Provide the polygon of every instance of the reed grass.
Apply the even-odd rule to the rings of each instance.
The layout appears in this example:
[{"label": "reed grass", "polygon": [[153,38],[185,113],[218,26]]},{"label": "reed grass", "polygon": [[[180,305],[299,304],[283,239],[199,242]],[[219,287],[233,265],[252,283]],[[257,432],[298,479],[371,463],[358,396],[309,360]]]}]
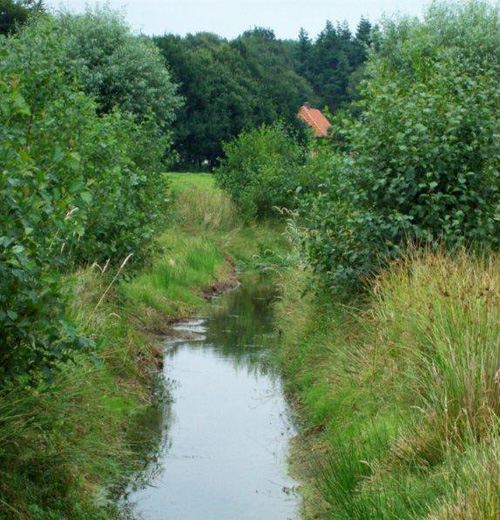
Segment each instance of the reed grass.
[{"label": "reed grass", "polygon": [[228,196],[221,190],[215,187],[214,180],[211,174],[170,174],[169,178],[171,182],[174,202],[174,208],[172,217],[176,226],[188,230],[205,230],[209,229],[226,231],[231,230],[238,226],[240,220],[238,214],[237,208]]},{"label": "reed grass", "polygon": [[305,446],[312,446],[303,464],[311,478],[309,484],[314,497],[307,508],[313,518],[363,520],[371,519],[488,520],[500,517],[500,492],[498,438],[500,423],[500,260],[497,254],[472,255],[463,250],[452,254],[415,251],[386,270],[374,283],[368,299],[351,308],[337,304],[325,295],[300,297],[308,280],[305,272],[290,271],[283,285],[283,299],[279,305],[279,322],[283,337],[282,361],[290,390],[298,399],[311,434]]}]

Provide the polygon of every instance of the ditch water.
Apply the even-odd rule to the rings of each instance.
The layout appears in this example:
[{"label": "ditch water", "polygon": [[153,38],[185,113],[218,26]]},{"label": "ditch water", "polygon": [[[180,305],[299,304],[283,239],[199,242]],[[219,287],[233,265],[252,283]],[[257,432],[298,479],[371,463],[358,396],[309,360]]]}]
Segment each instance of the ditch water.
[{"label": "ditch water", "polygon": [[272,303],[275,296],[274,286],[267,277],[247,277],[239,288],[226,293],[212,303],[206,319],[193,320],[179,324],[165,343],[164,374],[167,398],[163,402],[160,413],[145,419],[156,427],[159,441],[146,469],[137,475],[127,492],[127,502],[133,515],[144,520],[298,520],[299,500],[295,491],[297,483],[287,475],[288,443],[295,433],[279,375],[273,367],[271,350],[276,341],[272,325]]}]

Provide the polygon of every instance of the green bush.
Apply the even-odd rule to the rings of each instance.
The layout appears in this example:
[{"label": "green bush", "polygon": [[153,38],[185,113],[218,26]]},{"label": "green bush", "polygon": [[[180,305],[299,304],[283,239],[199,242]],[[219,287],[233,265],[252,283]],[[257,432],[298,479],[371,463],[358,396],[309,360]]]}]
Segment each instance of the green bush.
[{"label": "green bush", "polygon": [[64,319],[65,311],[59,295],[59,279],[56,270],[64,264],[65,256],[60,251],[67,237],[82,234],[84,229],[84,213],[89,197],[79,155],[68,143],[74,137],[70,127],[79,123],[79,115],[92,108],[92,103],[72,88],[65,80],[54,39],[44,32],[30,47],[32,57],[36,56],[37,68],[22,67],[29,62],[28,47],[13,39],[1,50],[0,75],[1,104],[0,147],[0,280],[0,327],[2,331],[0,355],[0,372],[2,376],[23,374],[35,365],[40,369],[66,357],[72,348],[80,346],[74,331]]},{"label": "green bush", "polygon": [[96,103],[86,95],[68,72],[72,66],[64,50],[61,34],[48,19],[40,18],[24,28],[18,35],[3,41],[0,54],[0,207],[0,327],[3,332],[0,345],[0,377],[17,377],[35,371],[44,371],[71,356],[73,350],[90,347],[90,343],[79,338],[75,329],[67,319],[64,302],[60,295],[60,273],[79,265],[96,262],[121,262],[130,255],[137,264],[143,262],[151,251],[154,235],[164,222],[167,208],[167,181],[161,173],[161,164],[168,138],[159,136],[156,124],[147,118],[140,124],[117,110],[99,117]]},{"label": "green bush", "polygon": [[275,207],[292,209],[295,204],[295,192],[304,179],[305,150],[280,122],[272,126],[262,126],[255,130],[243,133],[235,140],[224,147],[225,157],[215,172],[216,181],[220,187],[226,190],[239,207],[244,217],[249,218],[261,218],[276,214]]},{"label": "green bush", "polygon": [[338,133],[342,138],[342,144],[334,153],[332,171],[321,193],[305,202],[301,212],[305,229],[304,244],[313,264],[326,283],[334,286],[357,285],[390,258],[399,256],[409,242],[424,244],[443,244],[450,248],[478,243],[494,247],[500,246],[500,148],[498,115],[500,108],[498,81],[500,74],[500,22],[499,9],[479,0],[464,3],[444,4],[436,1],[429,9],[424,22],[406,19],[388,23],[383,27],[378,51],[373,54],[368,65],[369,78],[362,87],[361,114],[358,119],[342,122]]},{"label": "green bush", "polygon": [[116,107],[141,119],[152,115],[161,127],[168,129],[175,118],[176,111],[181,105],[181,99],[177,94],[177,88],[172,81],[160,51],[152,41],[146,37],[133,35],[121,15],[106,8],[96,8],[79,15],[62,12],[55,17],[55,24],[63,37],[61,42],[72,66],[72,70],[77,76],[85,92],[96,97],[102,111],[110,112]]}]

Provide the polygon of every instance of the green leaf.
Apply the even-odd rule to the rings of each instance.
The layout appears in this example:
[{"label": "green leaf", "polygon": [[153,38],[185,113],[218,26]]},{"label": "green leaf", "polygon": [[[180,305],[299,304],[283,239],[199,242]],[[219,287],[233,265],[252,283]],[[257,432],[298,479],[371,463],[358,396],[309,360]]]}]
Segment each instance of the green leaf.
[{"label": "green leaf", "polygon": [[92,194],[89,192],[82,192],[80,195],[81,199],[86,203],[89,204],[92,200]]},{"label": "green leaf", "polygon": [[18,318],[18,314],[15,311],[11,310],[7,310],[7,314],[12,321],[14,321]]}]

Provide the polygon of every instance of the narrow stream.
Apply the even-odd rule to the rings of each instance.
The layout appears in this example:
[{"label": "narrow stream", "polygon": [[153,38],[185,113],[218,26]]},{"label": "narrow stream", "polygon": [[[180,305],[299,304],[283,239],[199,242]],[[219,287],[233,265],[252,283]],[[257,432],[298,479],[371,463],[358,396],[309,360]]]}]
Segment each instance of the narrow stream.
[{"label": "narrow stream", "polygon": [[276,340],[272,332],[272,301],[275,296],[273,285],[268,278],[248,277],[242,286],[221,296],[211,306],[208,318],[190,321],[177,325],[174,334],[166,340],[164,373],[169,397],[162,410],[161,419],[157,421],[161,439],[160,447],[147,468],[135,480],[128,489],[128,502],[135,516],[146,520],[298,520],[298,499],[294,489],[297,483],[287,475],[288,443],[295,433],[284,396],[280,379],[270,360],[272,344]]}]

